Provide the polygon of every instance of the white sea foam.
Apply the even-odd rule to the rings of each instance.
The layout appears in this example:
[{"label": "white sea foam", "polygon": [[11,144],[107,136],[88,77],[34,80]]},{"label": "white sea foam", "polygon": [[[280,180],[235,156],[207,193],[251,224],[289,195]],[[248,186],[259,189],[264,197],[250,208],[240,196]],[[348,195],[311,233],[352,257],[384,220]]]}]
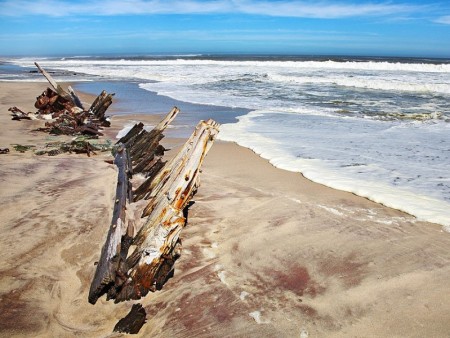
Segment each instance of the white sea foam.
[{"label": "white sea foam", "polygon": [[[408,151],[408,147],[417,149],[418,153],[428,147],[426,151],[429,155],[439,157],[445,163],[450,163],[448,151],[445,156],[445,151],[450,143],[448,133],[450,126],[444,125],[430,125],[427,130],[423,125],[395,130],[394,137],[389,127],[382,122],[353,119],[321,118],[319,127],[315,116],[284,116],[284,125],[276,125],[280,128],[276,132],[270,122],[277,118],[269,118],[275,113],[258,111],[239,118],[238,124],[226,124],[222,126],[219,138],[223,140],[234,141],[253,150],[279,168],[301,173],[306,177],[316,182],[341,190],[353,192],[377,202],[409,213],[420,219],[450,226],[450,216],[448,212],[450,205],[436,186],[448,180],[446,166],[431,163],[417,163],[421,158]],[[440,143],[430,141],[436,132],[443,137]],[[442,128],[446,130],[446,134],[439,132]],[[392,153],[383,148],[392,148]]]},{"label": "white sea foam", "polygon": [[450,83],[442,83],[435,81],[427,74],[430,79],[428,82],[414,83],[415,74],[411,74],[409,77],[405,76],[393,78],[385,77],[381,77],[373,78],[373,76],[367,76],[364,74],[357,76],[353,74],[338,74],[326,77],[300,76],[290,76],[279,74],[269,76],[272,81],[280,83],[292,83],[300,85],[304,84],[325,85],[334,85],[359,88],[373,89],[387,91],[393,90],[394,91],[417,92],[430,92],[450,94]]},{"label": "white sea foam", "polygon": [[147,66],[161,66],[165,67],[172,66],[201,66],[226,67],[263,68],[270,67],[304,69],[310,70],[312,69],[325,70],[329,69],[333,70],[340,69],[349,70],[392,71],[417,72],[450,73],[450,64],[407,63],[380,61],[355,61],[339,62],[330,60],[326,61],[249,61],[223,60],[214,60],[182,59],[156,60],[98,59],[87,59],[83,60],[75,59],[54,60],[47,58],[21,58],[12,60],[17,64],[28,67],[33,67],[36,60],[42,65],[46,65],[54,67],[64,67],[64,69],[71,67],[106,66],[110,67],[115,66],[136,66],[140,67]]},{"label": "white sea foam", "polygon": [[[450,163],[450,109],[448,105],[450,98],[450,64],[408,63],[377,61],[353,61],[343,62],[329,61],[205,60],[183,59],[181,55],[179,59],[153,60],[106,60],[86,58],[44,59],[37,61],[45,68],[69,71],[106,78],[139,80],[141,88],[187,102],[246,108],[254,111],[241,117],[237,124],[223,125],[219,137],[249,147],[278,167],[293,171],[299,171],[312,180],[339,189],[349,191],[414,215],[421,219],[443,224],[445,230],[450,230],[450,221],[447,210],[450,206],[450,181],[447,168]],[[33,67],[35,59],[13,59],[17,65]]]}]

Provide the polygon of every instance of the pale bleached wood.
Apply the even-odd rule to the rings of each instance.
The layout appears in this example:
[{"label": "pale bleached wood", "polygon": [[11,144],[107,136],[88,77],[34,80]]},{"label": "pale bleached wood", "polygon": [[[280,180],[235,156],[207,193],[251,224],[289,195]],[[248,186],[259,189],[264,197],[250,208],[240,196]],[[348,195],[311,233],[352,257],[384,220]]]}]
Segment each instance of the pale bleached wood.
[{"label": "pale bleached wood", "polygon": [[183,213],[198,185],[198,177],[201,165],[218,131],[218,124],[211,120],[206,122],[202,121],[176,157],[170,164],[171,168],[167,170],[169,174],[157,191],[151,193],[155,197],[150,201],[151,211],[144,225],[139,231],[132,243],[136,248],[129,256],[125,265],[127,270],[123,283],[116,284],[115,302],[132,299],[139,299],[150,291],[154,291],[161,287],[168,275],[172,270],[174,262],[180,255],[179,235],[186,223]]},{"label": "pale bleached wood", "polygon": [[[93,280],[90,287],[89,300],[92,304],[96,303],[99,297],[105,293],[108,293],[108,297],[115,298],[115,293],[114,284],[119,282],[123,277],[121,265],[125,262],[128,252],[128,248],[131,243],[131,238],[133,224],[128,224],[126,217],[127,204],[131,203],[132,193],[130,179],[132,171],[132,166],[129,154],[130,151],[125,144],[120,143],[116,152],[114,162],[118,169],[118,176],[115,202],[112,221],[98,262]],[[179,111],[175,106],[164,118],[150,133],[146,132],[143,128],[142,124],[136,126],[121,140],[127,140],[126,144],[130,147],[138,143],[142,149],[139,149],[144,153],[146,152],[154,155],[158,151],[158,147],[162,132],[175,117]],[[144,167],[157,165],[161,168],[157,161],[152,165],[153,157],[147,156],[140,162]],[[107,95],[103,92],[92,106],[98,106]],[[153,136],[153,142],[148,142],[150,134]],[[145,139],[147,142],[141,145],[141,139]],[[143,160],[148,160],[148,163],[144,163]],[[130,141],[134,139],[135,143]]]},{"label": "pale bleached wood", "polygon": [[57,94],[74,103],[74,102],[70,94],[65,91],[51,76],[48,72],[47,72],[36,62],[34,62],[34,63],[38,69],[47,80],[50,83],[57,93]]}]

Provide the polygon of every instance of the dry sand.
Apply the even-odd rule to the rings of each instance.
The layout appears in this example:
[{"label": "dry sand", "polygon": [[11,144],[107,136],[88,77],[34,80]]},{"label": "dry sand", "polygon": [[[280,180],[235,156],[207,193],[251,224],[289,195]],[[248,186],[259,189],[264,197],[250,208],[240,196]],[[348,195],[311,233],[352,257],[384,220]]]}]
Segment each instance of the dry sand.
[{"label": "dry sand", "polygon": [[[188,225],[182,234],[183,254],[176,264],[175,276],[167,282],[162,291],[149,295],[141,301],[147,312],[148,319],[138,336],[150,337],[450,337],[450,234],[444,233],[439,225],[417,221],[413,217],[348,193],[338,191],[310,182],[298,174],[277,169],[248,150],[230,143],[216,142],[204,163],[200,189],[190,210]],[[7,109],[14,104],[27,111],[33,111],[34,98],[48,85],[41,83],[4,83],[0,84],[0,148],[9,146],[12,153],[0,156],[1,247],[0,276],[0,336],[67,337],[92,337],[121,336],[112,332],[115,323],[129,311],[132,302],[116,304],[100,299],[95,306],[87,302],[88,289],[111,218],[116,176],[115,168],[103,161],[106,155],[93,157],[66,155],[38,157],[30,153],[16,153],[9,144],[41,144],[54,138],[44,134],[30,131],[40,122],[11,121]],[[114,118],[115,129],[108,132],[110,137],[129,119],[142,119],[136,116]],[[183,140],[168,140],[166,144],[177,145]]]}]

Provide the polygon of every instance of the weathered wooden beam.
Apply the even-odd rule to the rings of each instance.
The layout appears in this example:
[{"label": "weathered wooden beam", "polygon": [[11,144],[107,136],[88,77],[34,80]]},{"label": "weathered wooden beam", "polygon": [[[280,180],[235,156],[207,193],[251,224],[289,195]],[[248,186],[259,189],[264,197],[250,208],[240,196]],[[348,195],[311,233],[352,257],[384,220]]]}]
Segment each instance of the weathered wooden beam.
[{"label": "weathered wooden beam", "polygon": [[116,324],[113,331],[116,332],[126,333],[133,334],[137,334],[146,321],[146,312],[144,308],[143,308],[141,304],[133,304],[133,305],[129,313]]},{"label": "weathered wooden beam", "polygon": [[68,86],[68,89],[70,96],[71,94],[72,100],[75,104],[75,105],[83,110],[84,110],[84,108],[80,99],[74,90],[71,86]]},{"label": "weathered wooden beam", "polygon": [[173,107],[171,111],[167,114],[153,130],[160,132],[163,132],[167,127],[173,120],[178,114],[180,111],[177,107]]},{"label": "weathered wooden beam", "polygon": [[105,243],[102,249],[101,254],[89,292],[89,302],[95,304],[99,297],[108,291],[109,286],[115,283],[116,273],[119,267],[122,236],[126,233],[127,227],[125,216],[126,206],[129,195],[130,186],[129,185],[128,172],[127,149],[123,146],[119,146],[114,162],[118,169],[118,177],[116,191],[116,196],[112,220]]},{"label": "weathered wooden beam", "polygon": [[151,185],[155,177],[165,165],[165,161],[164,163],[159,157],[156,162],[151,168],[151,169],[146,171],[146,175],[147,177],[145,181],[137,188],[136,189],[133,194],[133,201],[136,202],[142,199],[147,199],[147,198],[151,192]]},{"label": "weathered wooden beam", "polygon": [[34,62],[34,63],[38,69],[47,80],[52,86],[58,94],[59,95],[70,101],[74,102],[70,94],[65,91],[64,90],[51,76],[49,73],[48,73],[42,68],[40,66],[37,62]]},{"label": "weathered wooden beam", "polygon": [[[124,146],[121,142],[118,146],[114,161],[118,169],[118,177],[115,202],[113,216],[104,246],[102,248],[101,254],[90,289],[89,296],[89,302],[95,304],[99,297],[108,292],[108,298],[115,298],[115,291],[114,284],[120,284],[123,275],[121,266],[126,260],[128,252],[128,248],[131,243],[131,237],[129,233],[129,226],[125,211],[127,204],[131,202],[132,196],[132,190],[130,180],[132,173],[132,166],[129,153],[135,143],[130,142],[134,137],[145,139],[147,143],[144,148],[148,154],[146,158],[147,162],[140,161],[143,170],[151,164],[150,170],[160,169],[160,161],[155,160],[153,164],[151,163],[156,155],[159,159],[162,155],[159,143],[162,132],[178,113],[179,109],[173,109],[155,128],[151,134],[145,131],[142,124],[133,127],[122,140],[127,142]],[[103,92],[92,105],[97,107],[103,100],[100,96],[105,97],[107,93]],[[153,135],[153,142],[149,142],[148,135]]]},{"label": "weathered wooden beam", "polygon": [[164,147],[159,144],[160,140],[164,137],[163,132],[174,118],[176,117],[179,112],[179,108],[175,107],[148,133],[143,127],[142,123],[136,125],[123,137],[119,141],[123,142],[129,150],[129,154],[131,162],[130,166],[134,173],[145,173],[150,172],[154,173],[153,166],[164,154]]},{"label": "weathered wooden beam", "polygon": [[129,140],[135,137],[143,130],[144,126],[145,125],[141,122],[140,122],[136,124],[128,131],[129,132],[115,143],[117,144],[121,143],[123,144],[127,144],[128,148],[129,146],[127,143]]},{"label": "weathered wooden beam", "polygon": [[89,107],[89,112],[97,119],[101,121],[105,121],[105,113],[108,108],[112,103],[112,98],[115,94],[114,93],[110,94],[108,94],[103,90],[100,95],[97,96],[97,97],[91,105],[90,109]]},{"label": "weathered wooden beam", "polygon": [[[207,122],[201,121],[182,148],[164,167],[154,178],[147,191],[145,198],[150,201],[145,209],[144,209],[142,217],[149,216],[156,204],[152,201],[158,196],[162,196],[165,192],[160,192],[173,183],[177,176],[182,171],[186,161],[189,157],[192,149],[196,148],[198,144],[205,132],[205,128],[199,128],[203,126],[212,125],[208,128],[214,128],[218,129],[218,124],[211,120]],[[206,152],[210,149],[208,148]]]},{"label": "weathered wooden beam", "polygon": [[180,152],[182,156],[175,156],[181,161],[169,170],[170,174],[156,193],[152,192],[153,198],[149,203],[151,211],[145,224],[139,231],[132,243],[135,247],[134,252],[128,257],[125,266],[127,270],[121,272],[127,275],[115,287],[115,301],[118,302],[131,299],[139,299],[150,291],[154,291],[160,288],[171,272],[175,260],[179,257],[181,248],[179,235],[186,222],[183,211],[188,204],[198,185],[198,177],[201,165],[218,131],[218,124],[210,120],[199,124],[191,137]]}]

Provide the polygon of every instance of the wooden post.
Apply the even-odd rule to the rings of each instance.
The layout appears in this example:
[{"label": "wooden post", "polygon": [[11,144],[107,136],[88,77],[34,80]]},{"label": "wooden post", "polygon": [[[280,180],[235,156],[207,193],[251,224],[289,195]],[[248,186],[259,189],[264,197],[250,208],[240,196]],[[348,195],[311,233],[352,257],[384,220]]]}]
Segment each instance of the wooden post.
[{"label": "wooden post", "polygon": [[37,62],[34,62],[34,63],[38,69],[42,74],[48,81],[50,83],[57,93],[57,94],[74,103],[75,106],[75,103],[72,98],[72,96],[65,91],[64,90],[43,68],[41,68]]},{"label": "wooden post", "polygon": [[122,144],[118,150],[114,162],[118,169],[118,178],[116,190],[116,197],[114,207],[113,216],[105,244],[102,249],[101,254],[89,292],[89,302],[95,304],[98,299],[105,291],[110,284],[114,284],[119,266],[119,257],[121,250],[122,236],[126,233],[127,227],[125,216],[126,205],[129,194],[129,190],[127,150]]}]

